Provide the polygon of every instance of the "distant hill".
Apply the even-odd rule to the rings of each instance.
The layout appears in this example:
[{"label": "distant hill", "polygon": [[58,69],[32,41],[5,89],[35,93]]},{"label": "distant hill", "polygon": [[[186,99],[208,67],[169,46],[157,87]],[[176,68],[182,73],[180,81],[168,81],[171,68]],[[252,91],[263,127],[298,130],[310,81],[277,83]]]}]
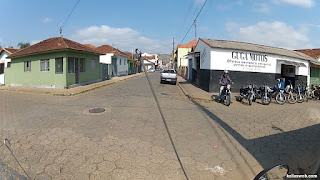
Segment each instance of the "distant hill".
[{"label": "distant hill", "polygon": [[166,64],[170,62],[171,55],[167,54],[159,54],[158,56],[159,60],[162,60],[163,64]]}]

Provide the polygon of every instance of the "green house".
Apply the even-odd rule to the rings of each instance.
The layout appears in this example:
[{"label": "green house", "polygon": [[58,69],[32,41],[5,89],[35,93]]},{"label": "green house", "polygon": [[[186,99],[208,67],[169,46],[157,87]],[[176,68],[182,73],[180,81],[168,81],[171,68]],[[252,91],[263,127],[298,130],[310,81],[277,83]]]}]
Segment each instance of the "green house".
[{"label": "green house", "polygon": [[55,37],[40,42],[11,54],[8,58],[11,58],[11,67],[6,70],[5,75],[6,86],[24,86],[29,87],[52,88],[68,88],[77,85],[82,85],[97,82],[102,80],[104,76],[102,68],[99,59],[100,53],[92,48],[83,45],[65,38],[59,37]]}]

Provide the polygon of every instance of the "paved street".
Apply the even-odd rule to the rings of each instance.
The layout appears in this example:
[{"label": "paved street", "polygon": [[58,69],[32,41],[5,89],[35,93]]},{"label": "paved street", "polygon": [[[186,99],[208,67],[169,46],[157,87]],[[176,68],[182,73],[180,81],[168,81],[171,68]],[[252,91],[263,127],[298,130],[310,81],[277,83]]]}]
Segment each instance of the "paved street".
[{"label": "paved street", "polygon": [[[120,82],[75,96],[66,97],[10,92],[4,91],[0,93],[0,101],[4,102],[0,110],[0,132],[1,142],[6,138],[10,140],[13,151],[19,161],[31,178],[40,179],[185,179],[184,175],[173,149],[145,76],[141,76],[132,79]],[[310,173],[319,157],[320,140],[319,136],[320,130],[319,125],[320,121],[319,102],[315,101],[294,105],[286,104],[282,106],[274,104],[266,106],[256,103],[251,106],[235,102],[229,107],[213,102],[189,101],[177,86],[159,83],[159,72],[149,75],[155,88],[177,150],[189,179],[251,179],[264,168],[280,163],[289,163],[293,173]],[[0,148],[0,158],[3,162],[23,175],[23,171],[18,165],[6,147],[1,143]],[[104,108],[105,112],[97,114],[87,112],[93,108]],[[0,177],[8,178],[8,174],[0,170]]]}]

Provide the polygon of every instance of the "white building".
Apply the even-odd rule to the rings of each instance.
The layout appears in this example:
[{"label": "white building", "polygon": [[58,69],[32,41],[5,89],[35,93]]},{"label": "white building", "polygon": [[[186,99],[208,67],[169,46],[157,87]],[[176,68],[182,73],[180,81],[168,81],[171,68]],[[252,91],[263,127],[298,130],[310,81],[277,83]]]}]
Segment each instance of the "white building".
[{"label": "white building", "polygon": [[5,70],[6,68],[10,68],[11,66],[11,59],[7,59],[7,55],[8,56],[13,53],[17,51],[19,49],[9,48],[2,48],[0,51],[0,84],[5,84]]},{"label": "white building", "polygon": [[233,87],[237,89],[248,83],[253,83],[260,85],[266,83],[273,86],[278,78],[282,77],[286,79],[286,85],[290,79],[293,83],[308,84],[310,80],[310,74],[309,61],[317,61],[311,57],[299,52],[278,48],[256,44],[232,41],[205,39],[200,38],[193,53],[189,53],[188,57],[189,61],[188,78],[198,84],[201,88],[210,92],[219,90],[218,78],[223,74],[223,70],[228,70],[230,78],[235,82]]},{"label": "white building", "polygon": [[121,51],[108,45],[103,45],[96,48],[94,49],[106,55],[101,55],[100,58],[100,63],[110,65],[112,66],[109,68],[107,68],[109,72],[106,73],[112,76],[112,77],[117,76],[123,76],[128,75],[128,70],[127,55]]}]

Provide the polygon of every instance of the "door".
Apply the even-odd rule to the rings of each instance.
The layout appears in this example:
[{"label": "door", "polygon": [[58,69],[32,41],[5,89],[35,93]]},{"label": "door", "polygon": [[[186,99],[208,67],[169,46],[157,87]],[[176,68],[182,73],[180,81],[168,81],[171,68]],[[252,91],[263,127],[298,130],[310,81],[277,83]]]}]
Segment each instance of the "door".
[{"label": "door", "polygon": [[117,76],[117,59],[116,58],[112,58],[112,76],[114,76],[112,77]]},{"label": "door", "polygon": [[196,84],[199,85],[200,83],[200,57],[196,57]]},{"label": "door", "polygon": [[285,86],[289,85],[289,83],[290,85],[289,80],[291,81],[293,86],[295,87],[295,66],[291,65],[286,65],[282,64],[281,67],[281,77],[284,78],[285,78]]},{"label": "door", "polygon": [[102,64],[102,75],[103,79],[109,79],[108,74],[108,64]]},{"label": "door", "polygon": [[75,58],[75,83],[78,84],[80,83],[80,59],[79,58]]},{"label": "door", "polygon": [[188,69],[186,70],[188,70],[187,72],[188,76],[187,74],[187,79],[190,80],[192,79],[192,59],[189,59],[188,65]]}]

